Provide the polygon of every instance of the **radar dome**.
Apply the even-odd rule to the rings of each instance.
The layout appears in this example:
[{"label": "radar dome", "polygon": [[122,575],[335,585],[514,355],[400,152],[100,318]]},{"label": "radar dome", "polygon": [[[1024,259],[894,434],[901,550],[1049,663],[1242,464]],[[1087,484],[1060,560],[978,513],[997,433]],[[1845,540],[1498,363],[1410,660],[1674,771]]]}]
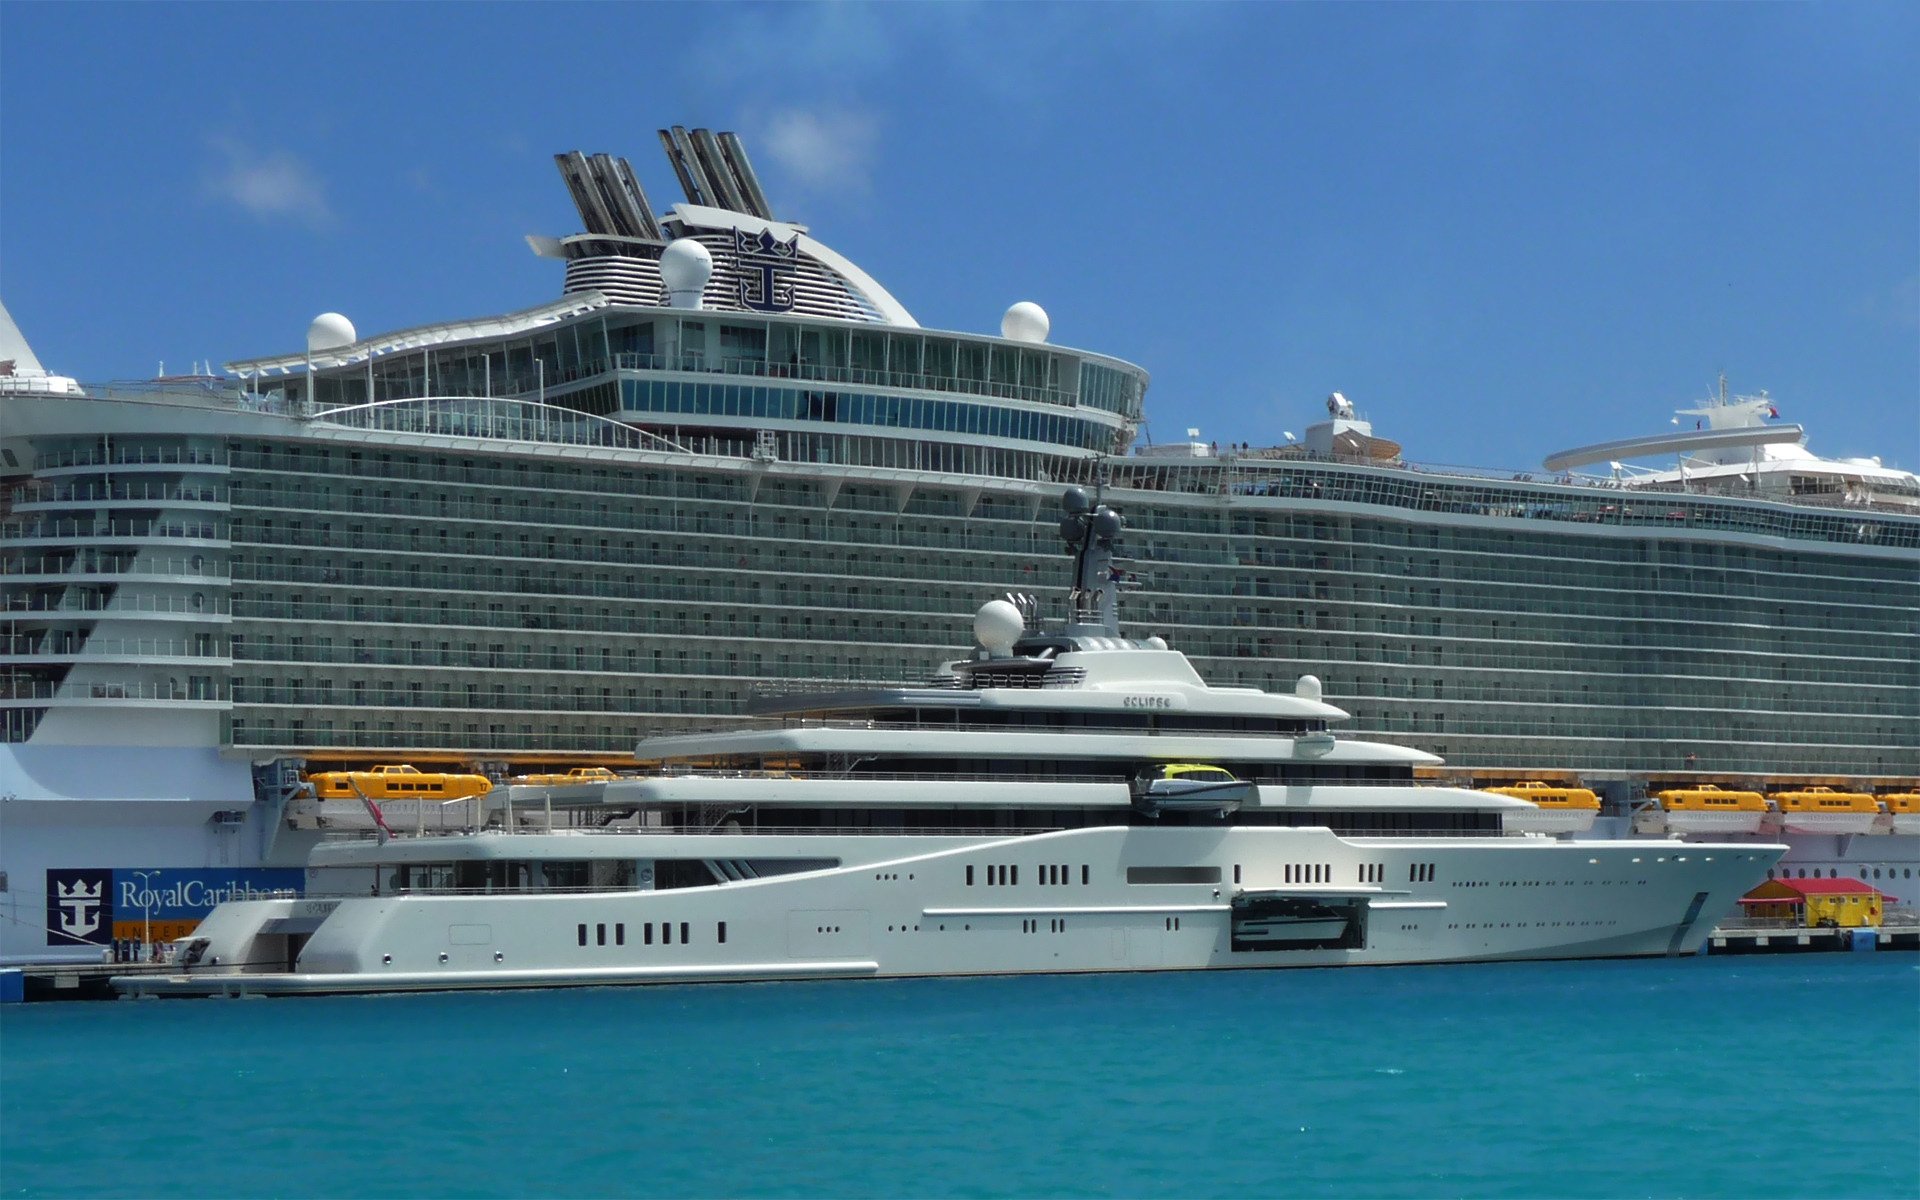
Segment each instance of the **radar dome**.
[{"label": "radar dome", "polygon": [[670,306],[678,308],[700,308],[703,290],[712,272],[713,264],[711,254],[703,244],[691,238],[680,238],[670,243],[662,253],[659,263],[661,279],[668,293]]},{"label": "radar dome", "polygon": [[1014,644],[1024,631],[1024,622],[1019,610],[1007,600],[992,600],[979,609],[974,620],[974,633],[979,644],[995,655],[1004,657],[1010,654]]},{"label": "radar dome", "polygon": [[354,326],[348,318],[336,312],[325,312],[314,318],[310,324],[307,336],[307,347],[310,352],[332,350],[351,345],[358,340]]},{"label": "radar dome", "polygon": [[1322,699],[1323,692],[1321,680],[1312,674],[1303,674],[1298,680],[1296,686],[1296,695],[1307,700],[1318,701]]},{"label": "radar dome", "polygon": [[1022,301],[1014,304],[1006,310],[1001,322],[1001,330],[1004,337],[1010,340],[1036,344],[1045,342],[1050,332],[1050,318],[1042,307],[1032,301]]},{"label": "radar dome", "polygon": [[1149,649],[1159,651],[1163,651],[1168,649],[1169,645],[1165,639],[1158,635],[1154,635],[1147,638],[1144,644]]}]

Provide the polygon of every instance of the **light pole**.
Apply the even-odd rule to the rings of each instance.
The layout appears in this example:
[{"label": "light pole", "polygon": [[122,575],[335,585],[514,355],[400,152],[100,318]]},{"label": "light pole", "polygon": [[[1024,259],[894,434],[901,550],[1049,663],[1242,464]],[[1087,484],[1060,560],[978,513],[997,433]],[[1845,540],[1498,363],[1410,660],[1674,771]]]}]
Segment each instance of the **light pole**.
[{"label": "light pole", "polygon": [[150,909],[152,897],[151,879],[163,873],[159,870],[146,871],[134,870],[133,874],[140,878],[143,913],[143,960],[150,957],[152,944],[151,935]]}]

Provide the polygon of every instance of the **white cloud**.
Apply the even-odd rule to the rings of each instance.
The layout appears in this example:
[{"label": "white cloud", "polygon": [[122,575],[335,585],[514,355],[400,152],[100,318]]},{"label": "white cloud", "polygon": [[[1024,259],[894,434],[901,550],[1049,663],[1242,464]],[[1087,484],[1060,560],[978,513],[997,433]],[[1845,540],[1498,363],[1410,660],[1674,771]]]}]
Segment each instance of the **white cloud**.
[{"label": "white cloud", "polygon": [[225,160],[223,165],[209,171],[204,186],[209,196],[237,205],[261,221],[289,220],[315,228],[332,223],[334,216],[320,180],[306,163],[286,150],[256,151],[231,138],[214,138],[212,144]]},{"label": "white cloud", "polygon": [[759,139],[774,160],[799,183],[816,191],[866,193],[870,188],[878,146],[879,122],[873,115],[849,109],[817,110],[788,109],[773,113],[765,121],[765,131]]}]

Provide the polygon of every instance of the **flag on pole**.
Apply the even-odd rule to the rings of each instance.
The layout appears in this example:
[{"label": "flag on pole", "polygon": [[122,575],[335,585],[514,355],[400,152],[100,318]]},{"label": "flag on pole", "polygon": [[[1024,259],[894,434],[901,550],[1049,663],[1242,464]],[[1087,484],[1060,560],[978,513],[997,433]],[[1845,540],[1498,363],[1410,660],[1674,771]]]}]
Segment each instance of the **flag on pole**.
[{"label": "flag on pole", "polygon": [[382,845],[395,835],[386,822],[381,809],[360,787],[357,781],[349,775],[348,782],[362,801],[379,832],[379,840]]}]

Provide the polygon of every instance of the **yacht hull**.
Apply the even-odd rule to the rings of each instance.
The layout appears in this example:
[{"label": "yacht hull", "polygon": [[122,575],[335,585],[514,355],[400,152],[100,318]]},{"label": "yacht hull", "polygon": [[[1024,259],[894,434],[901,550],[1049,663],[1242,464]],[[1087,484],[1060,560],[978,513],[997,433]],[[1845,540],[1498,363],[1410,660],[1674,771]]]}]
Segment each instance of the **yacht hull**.
[{"label": "yacht hull", "polygon": [[[130,995],[269,995],[728,981],[1367,965],[1690,954],[1782,854],[1783,846],[1559,841],[1545,838],[1341,838],[1319,828],[1146,829],[1115,827],[1002,838],[707,835],[586,835],[609,852],[641,863],[689,857],[761,862],[787,855],[839,857],[841,866],[771,878],[658,891],[435,893],[246,901],[221,906],[196,932],[198,963],[173,975],[119,977],[114,985]],[[580,849],[563,835],[500,836],[498,851],[528,857]],[[1366,883],[1289,884],[1305,865],[1309,877]]]}]

